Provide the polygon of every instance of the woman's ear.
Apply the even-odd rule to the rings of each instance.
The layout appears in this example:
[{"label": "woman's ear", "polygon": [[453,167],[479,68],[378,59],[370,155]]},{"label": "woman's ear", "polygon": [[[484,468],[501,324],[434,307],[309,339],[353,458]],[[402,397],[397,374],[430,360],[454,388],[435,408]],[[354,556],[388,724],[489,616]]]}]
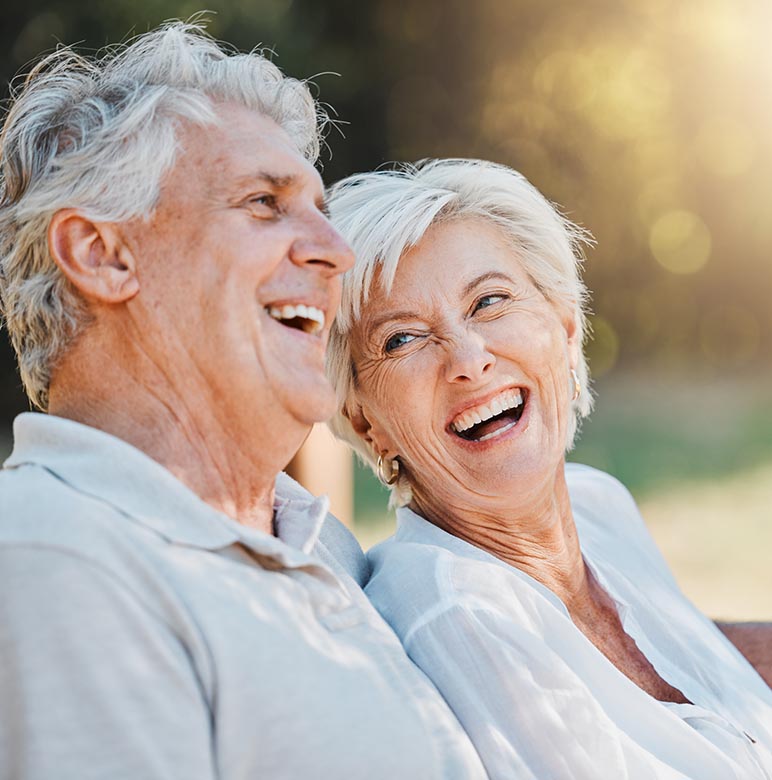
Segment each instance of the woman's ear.
[{"label": "woman's ear", "polygon": [[349,400],[345,405],[342,411],[343,415],[347,418],[356,434],[372,448],[375,453],[380,454],[392,452],[390,439],[377,423],[370,421],[367,410],[356,400]]},{"label": "woman's ear", "polygon": [[67,279],[87,300],[109,304],[122,303],[134,297],[139,290],[135,260],[114,224],[91,221],[75,209],[62,209],[53,216],[48,231],[48,243],[51,256]]},{"label": "woman's ear", "polygon": [[566,332],[569,367],[574,370],[578,367],[580,359],[582,346],[577,323],[575,310],[568,310],[561,319]]},{"label": "woman's ear", "polygon": [[356,434],[366,442],[371,444],[371,439],[369,434],[371,426],[365,415],[361,406],[356,402],[351,403],[347,402],[344,406],[342,412],[343,416],[347,418]]}]

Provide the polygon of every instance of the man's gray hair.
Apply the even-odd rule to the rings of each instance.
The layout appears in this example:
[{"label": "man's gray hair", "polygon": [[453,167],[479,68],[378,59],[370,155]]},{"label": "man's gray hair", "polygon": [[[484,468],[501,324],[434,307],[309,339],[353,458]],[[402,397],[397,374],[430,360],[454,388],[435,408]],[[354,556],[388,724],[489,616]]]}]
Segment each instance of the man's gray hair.
[{"label": "man's gray hair", "polygon": [[[343,411],[356,383],[349,338],[375,282],[389,293],[402,255],[419,242],[431,225],[461,218],[480,218],[497,226],[511,245],[515,257],[547,300],[572,312],[580,345],[587,332],[585,310],[588,294],[580,276],[584,245],[592,241],[588,233],[565,218],[548,200],[519,173],[505,166],[477,160],[450,159],[429,161],[348,177],[332,187],[329,205],[333,224],[354,249],[356,265],[344,275],[341,309],[332,330],[327,362],[328,374],[339,398],[338,412],[329,423],[334,434],[350,444],[374,470],[377,456],[357,434]],[[593,405],[587,364],[583,351],[576,369],[582,391],[572,407],[565,448],[572,448],[580,419],[588,415]],[[392,489],[391,504],[399,506],[409,502],[411,493],[406,479],[401,476]]]},{"label": "man's gray hair", "polygon": [[308,160],[314,162],[318,156],[321,134],[327,119],[303,82],[285,76],[259,50],[243,55],[217,43],[197,24],[174,22],[89,58],[63,47],[37,64],[13,97],[0,138],[0,306],[19,364],[22,381],[32,404],[46,410],[51,373],[57,361],[89,321],[85,306],[51,258],[48,246],[48,227],[56,211],[72,207],[93,221],[119,222],[151,216],[157,204],[162,177],[173,167],[178,150],[177,131],[180,123],[217,124],[217,103],[236,103],[257,111],[281,126]]}]

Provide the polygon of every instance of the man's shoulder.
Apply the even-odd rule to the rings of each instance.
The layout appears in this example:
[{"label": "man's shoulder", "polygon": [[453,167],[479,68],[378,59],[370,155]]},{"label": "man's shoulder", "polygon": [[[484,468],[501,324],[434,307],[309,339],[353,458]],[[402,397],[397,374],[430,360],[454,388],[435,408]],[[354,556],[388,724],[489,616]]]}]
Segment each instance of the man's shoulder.
[{"label": "man's shoulder", "polygon": [[142,533],[134,524],[125,522],[126,518],[113,506],[70,485],[42,466],[34,463],[0,470],[0,547],[19,546],[47,548],[76,552],[80,558],[109,559],[110,550],[127,542],[126,537]]},{"label": "man's shoulder", "polygon": [[43,467],[35,464],[26,464],[0,470],[0,542],[45,540],[48,535],[57,536],[63,525],[62,520],[77,522],[82,510],[83,496]]}]

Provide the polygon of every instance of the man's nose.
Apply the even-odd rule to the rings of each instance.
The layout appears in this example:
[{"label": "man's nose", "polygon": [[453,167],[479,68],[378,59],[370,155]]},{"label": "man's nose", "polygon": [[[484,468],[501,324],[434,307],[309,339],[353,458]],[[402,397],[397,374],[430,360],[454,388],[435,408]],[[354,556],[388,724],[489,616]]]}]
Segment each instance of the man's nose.
[{"label": "man's nose", "polygon": [[348,244],[333,226],[324,214],[318,213],[308,217],[301,235],[293,241],[290,251],[290,259],[297,265],[318,265],[330,275],[340,274],[351,268],[354,262],[354,254]]},{"label": "man's nose", "polygon": [[483,382],[493,370],[496,362],[495,356],[491,353],[482,336],[473,330],[466,330],[456,335],[447,345],[446,372],[446,381],[453,383],[465,383],[474,384]]}]

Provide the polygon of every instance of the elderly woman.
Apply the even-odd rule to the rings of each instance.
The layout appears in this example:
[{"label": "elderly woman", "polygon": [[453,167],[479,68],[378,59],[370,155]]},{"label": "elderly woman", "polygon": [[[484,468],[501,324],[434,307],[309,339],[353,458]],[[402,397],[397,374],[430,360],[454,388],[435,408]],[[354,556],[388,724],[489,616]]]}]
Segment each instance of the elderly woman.
[{"label": "elderly woman", "polygon": [[592,407],[583,347],[586,291],[578,273],[583,235],[517,172],[486,162],[449,160],[350,177],[335,187],[331,205],[333,222],[356,250],[356,266],[348,272],[328,366],[341,402],[334,432],[352,444],[391,489],[399,523],[396,535],[370,552],[374,572],[366,593],[401,638],[410,656],[437,685],[470,735],[492,778],[684,778],[720,780],[772,777],[772,692],[725,636],[682,595],[624,487],[605,473],[564,462],[580,421]]}]

